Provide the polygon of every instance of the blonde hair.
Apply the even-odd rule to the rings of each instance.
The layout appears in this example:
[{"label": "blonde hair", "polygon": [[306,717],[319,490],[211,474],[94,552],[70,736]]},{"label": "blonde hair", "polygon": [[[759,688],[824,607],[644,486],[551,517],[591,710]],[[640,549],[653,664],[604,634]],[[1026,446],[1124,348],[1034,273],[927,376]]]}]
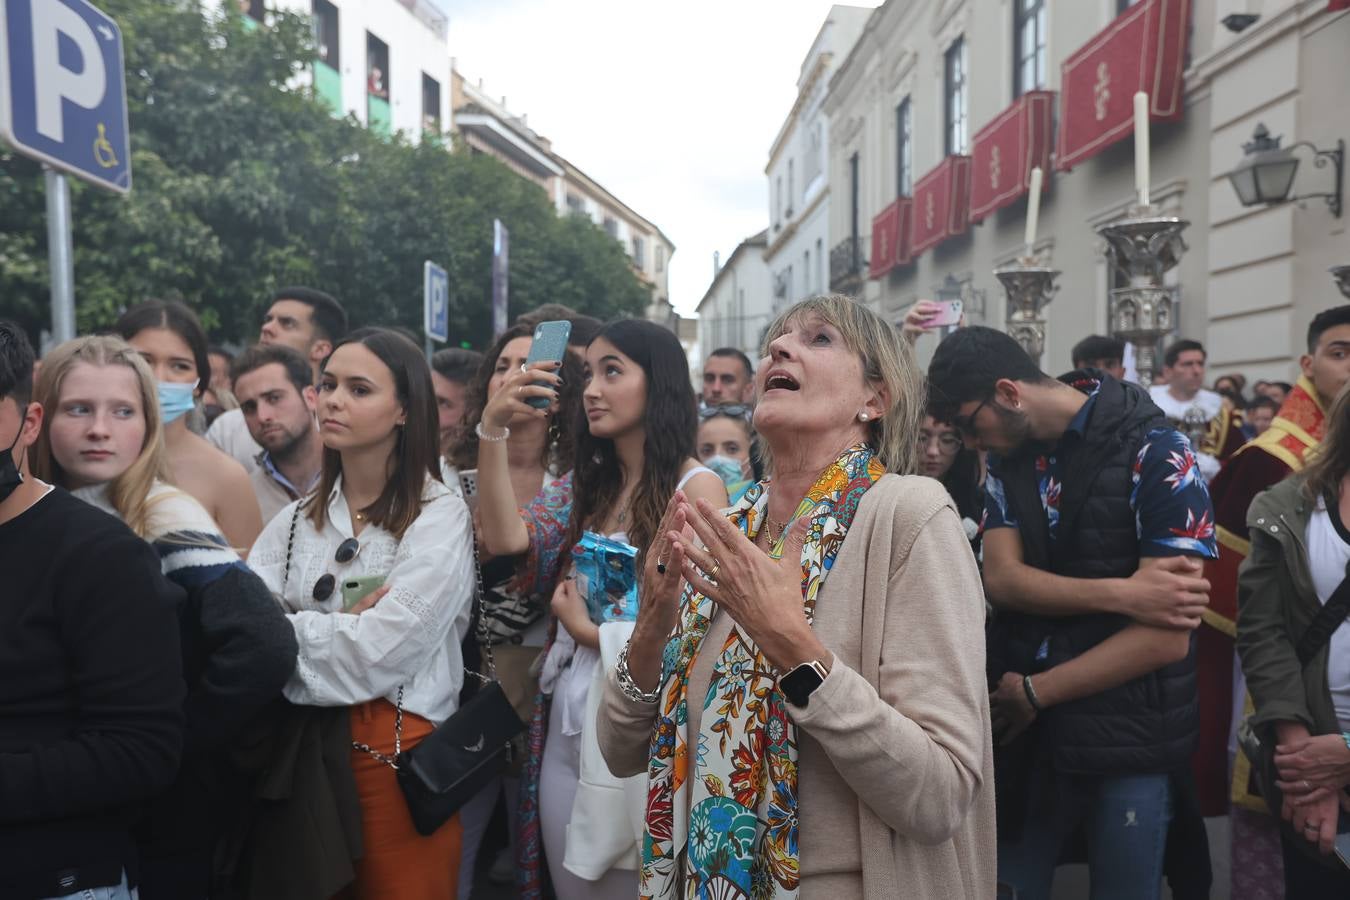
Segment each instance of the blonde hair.
[{"label": "blonde hair", "polygon": [[77,338],[60,345],[44,357],[34,397],[46,412],[38,440],[34,447],[33,469],[37,478],[64,485],[66,478],[52,452],[50,430],[55,411],[59,405],[62,385],[65,379],[77,365],[86,364],[98,367],[125,366],[135,373],[140,393],[141,409],[145,424],[145,436],[140,453],[129,468],[109,483],[108,498],[113,507],[126,524],[142,539],[150,538],[151,491],[157,481],[169,481],[156,382],[148,366],[138,353],[119,337],[102,335]]},{"label": "blonde hair", "polygon": [[[864,379],[868,384],[884,386],[890,403],[881,417],[867,424],[869,440],[879,459],[889,472],[903,475],[917,472],[919,455],[915,439],[925,411],[925,392],[924,377],[917,364],[912,346],[899,335],[891,324],[850,297],[834,294],[814,296],[798,303],[783,312],[765,331],[761,356],[769,356],[769,345],[803,317],[814,314],[839,331],[847,347],[861,358]],[[766,446],[763,453],[768,460],[770,449]]]}]

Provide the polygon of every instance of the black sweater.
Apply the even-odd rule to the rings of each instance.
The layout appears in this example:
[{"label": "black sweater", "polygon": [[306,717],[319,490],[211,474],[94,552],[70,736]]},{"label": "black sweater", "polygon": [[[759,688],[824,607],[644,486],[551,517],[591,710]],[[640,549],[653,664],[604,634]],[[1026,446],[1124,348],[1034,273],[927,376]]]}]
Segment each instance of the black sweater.
[{"label": "black sweater", "polygon": [[57,488],[22,515],[0,525],[0,896],[10,900],[50,896],[119,883],[124,869],[136,877],[129,827],[149,798],[175,780],[182,746],[184,688],[176,611],[184,593],[162,576],[158,555],[121,522]]}]

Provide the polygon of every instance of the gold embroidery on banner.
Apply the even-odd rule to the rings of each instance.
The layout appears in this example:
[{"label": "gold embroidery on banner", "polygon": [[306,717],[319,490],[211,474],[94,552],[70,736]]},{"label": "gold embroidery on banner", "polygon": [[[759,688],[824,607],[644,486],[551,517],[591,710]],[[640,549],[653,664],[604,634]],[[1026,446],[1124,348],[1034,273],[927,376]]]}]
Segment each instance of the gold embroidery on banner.
[{"label": "gold embroidery on banner", "polygon": [[995,190],[999,189],[1001,177],[1001,148],[996,145],[992,148],[990,163],[990,181],[991,187]]},{"label": "gold embroidery on banner", "polygon": [[926,197],[925,218],[926,228],[930,233],[933,229],[935,224],[935,201],[934,194],[930,191]]},{"label": "gold embroidery on banner", "polygon": [[1108,107],[1111,97],[1111,92],[1110,88],[1111,80],[1110,70],[1107,62],[1103,61],[1097,65],[1097,81],[1093,89],[1096,120],[1100,122],[1106,118]]}]

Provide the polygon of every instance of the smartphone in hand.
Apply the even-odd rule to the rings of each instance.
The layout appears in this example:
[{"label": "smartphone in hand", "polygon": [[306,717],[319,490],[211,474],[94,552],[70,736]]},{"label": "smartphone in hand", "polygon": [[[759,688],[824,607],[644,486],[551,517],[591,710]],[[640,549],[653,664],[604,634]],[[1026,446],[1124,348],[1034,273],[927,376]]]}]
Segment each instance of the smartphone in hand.
[{"label": "smartphone in hand", "polygon": [[924,323],[929,328],[950,327],[959,327],[963,314],[963,301],[959,299],[944,301],[940,301],[935,304],[939,307],[937,312]]},{"label": "smartphone in hand", "polygon": [[343,602],[343,612],[348,611],[368,595],[383,585],[385,579],[384,575],[375,574],[352,577],[342,581],[341,591]]},{"label": "smartphone in hand", "polygon": [[[535,330],[531,347],[526,360],[527,367],[536,363],[546,361],[561,363],[566,352],[571,329],[571,322],[564,320],[540,322]],[[546,409],[551,401],[545,397],[528,397],[524,402],[538,409]],[[547,386],[544,382],[534,382],[538,385]]]}]

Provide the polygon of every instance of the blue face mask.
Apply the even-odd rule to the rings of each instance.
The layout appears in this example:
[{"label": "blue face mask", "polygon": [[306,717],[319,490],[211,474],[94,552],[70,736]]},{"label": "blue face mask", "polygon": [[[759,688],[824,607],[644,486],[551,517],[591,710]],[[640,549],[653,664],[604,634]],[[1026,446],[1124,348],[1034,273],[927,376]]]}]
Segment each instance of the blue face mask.
[{"label": "blue face mask", "polygon": [[710,469],[716,474],[729,486],[747,480],[747,476],[744,471],[744,466],[741,461],[722,455],[715,455],[704,461],[703,465]]},{"label": "blue face mask", "polygon": [[175,421],[193,409],[195,402],[195,392],[198,381],[190,383],[177,383],[157,382],[158,396],[162,420],[166,425]]}]

